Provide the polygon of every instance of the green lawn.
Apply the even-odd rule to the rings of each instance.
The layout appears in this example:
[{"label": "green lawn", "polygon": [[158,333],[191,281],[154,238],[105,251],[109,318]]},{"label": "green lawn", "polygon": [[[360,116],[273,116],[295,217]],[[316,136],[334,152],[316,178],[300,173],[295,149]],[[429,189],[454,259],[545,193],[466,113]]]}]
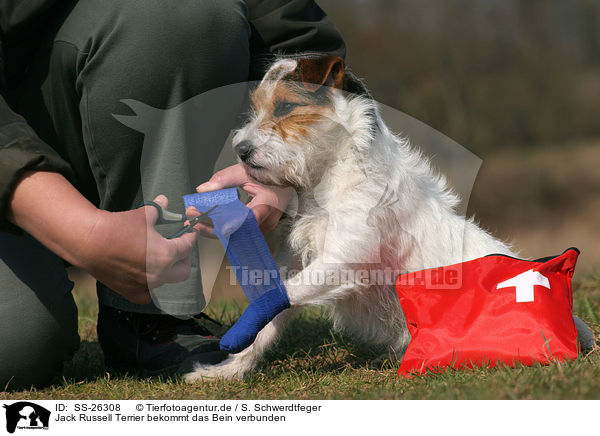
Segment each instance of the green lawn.
[{"label": "green lawn", "polygon": [[[290,326],[279,345],[268,356],[266,362],[257,373],[242,381],[215,381],[193,386],[185,384],[182,380],[140,379],[129,377],[117,377],[104,372],[101,353],[95,333],[96,302],[89,294],[77,293],[77,302],[80,309],[80,331],[83,344],[72,362],[66,366],[63,378],[50,387],[43,389],[0,394],[0,399],[259,399],[594,399],[600,398],[600,352],[599,348],[573,362],[548,366],[510,368],[453,372],[408,380],[398,379],[396,373],[399,363],[387,361],[372,363],[381,350],[354,344],[346,337],[332,333],[330,324],[321,317],[318,310],[307,311]],[[574,286],[575,312],[589,323],[598,338],[600,331],[600,272],[576,280]],[[231,324],[242,310],[240,306],[212,303],[206,312]]]}]

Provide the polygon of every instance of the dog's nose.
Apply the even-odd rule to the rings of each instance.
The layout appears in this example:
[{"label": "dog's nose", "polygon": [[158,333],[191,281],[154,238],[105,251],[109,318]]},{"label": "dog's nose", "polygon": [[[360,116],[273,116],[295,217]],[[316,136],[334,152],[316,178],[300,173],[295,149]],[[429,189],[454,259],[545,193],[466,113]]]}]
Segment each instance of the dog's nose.
[{"label": "dog's nose", "polygon": [[243,140],[234,147],[235,150],[238,155],[241,159],[242,161],[246,161],[250,156],[252,154],[253,148],[251,141],[245,140]]}]

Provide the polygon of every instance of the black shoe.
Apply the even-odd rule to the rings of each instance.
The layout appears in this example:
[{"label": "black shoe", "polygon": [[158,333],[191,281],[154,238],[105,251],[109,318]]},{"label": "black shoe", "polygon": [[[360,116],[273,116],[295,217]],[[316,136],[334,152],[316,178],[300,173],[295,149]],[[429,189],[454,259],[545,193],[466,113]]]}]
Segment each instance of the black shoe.
[{"label": "black shoe", "polygon": [[99,309],[97,328],[99,342],[104,353],[106,368],[112,371],[129,373],[143,376],[183,374],[192,371],[195,363],[215,364],[225,359],[228,354],[219,350],[219,338],[213,336],[209,330],[195,319],[182,320],[172,316],[136,313],[124,311],[100,304]]}]

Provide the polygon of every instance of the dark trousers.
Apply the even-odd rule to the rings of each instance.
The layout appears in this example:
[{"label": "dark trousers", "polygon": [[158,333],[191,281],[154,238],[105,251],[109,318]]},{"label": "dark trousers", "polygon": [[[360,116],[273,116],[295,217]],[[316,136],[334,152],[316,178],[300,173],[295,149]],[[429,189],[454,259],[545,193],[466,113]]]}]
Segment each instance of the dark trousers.
[{"label": "dark trousers", "polygon": [[[139,101],[154,108],[168,109],[214,88],[247,80],[249,67],[249,27],[244,3],[240,0],[80,0],[57,22],[48,24],[42,45],[37,54],[19,94],[18,109],[44,140],[57,149],[71,165],[75,174],[74,185],[89,199],[103,209],[116,211],[131,209],[147,194],[140,190],[140,162],[143,154],[144,134],[119,122],[112,114],[131,115],[131,111],[121,100]],[[46,383],[59,373],[63,362],[71,358],[78,346],[77,311],[71,293],[73,285],[67,278],[63,261],[27,235],[18,236],[0,233],[0,389],[8,384],[10,388]],[[99,297],[108,304],[133,311],[157,312],[155,305],[137,307],[100,285]],[[225,125],[234,123],[233,115],[219,128],[212,129],[211,144],[198,143],[195,147],[221,147],[227,133]],[[189,296],[172,292],[170,299],[174,311],[193,312],[194,302],[189,302]],[[169,162],[169,156],[178,156],[176,148],[184,145],[170,144],[175,149],[152,158]],[[183,182],[188,190],[199,181],[186,177]],[[227,103],[234,107],[242,103],[234,100]],[[200,179],[210,176],[204,169]],[[213,151],[208,160],[215,160]]]}]

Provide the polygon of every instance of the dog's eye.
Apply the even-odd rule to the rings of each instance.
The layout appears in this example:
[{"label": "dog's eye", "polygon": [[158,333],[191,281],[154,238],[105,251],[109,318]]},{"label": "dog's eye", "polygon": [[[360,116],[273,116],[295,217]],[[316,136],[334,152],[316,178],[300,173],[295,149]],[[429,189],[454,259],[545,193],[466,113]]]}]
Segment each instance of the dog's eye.
[{"label": "dog's eye", "polygon": [[287,101],[278,101],[275,106],[274,112],[274,116],[278,117],[282,117],[288,114],[295,108],[301,104],[293,102]]}]

